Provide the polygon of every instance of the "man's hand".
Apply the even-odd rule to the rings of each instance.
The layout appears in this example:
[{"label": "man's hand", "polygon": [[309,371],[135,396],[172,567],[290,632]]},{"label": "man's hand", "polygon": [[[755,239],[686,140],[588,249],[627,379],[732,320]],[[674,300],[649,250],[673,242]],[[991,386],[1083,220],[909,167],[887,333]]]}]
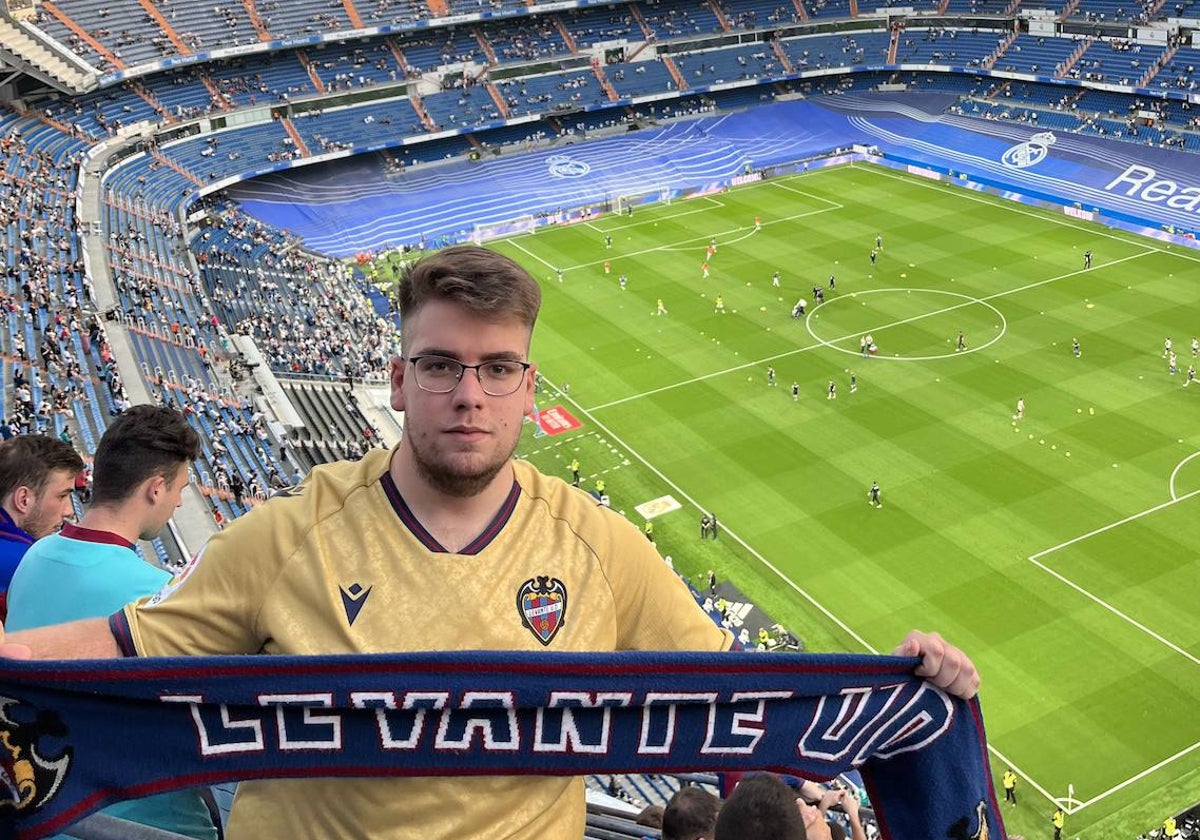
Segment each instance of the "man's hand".
[{"label": "man's hand", "polygon": [[2,624],[0,627],[0,659],[6,658],[11,659],[32,659],[32,652],[29,646],[22,644],[5,642],[5,631]]},{"label": "man's hand", "polygon": [[962,651],[947,642],[937,633],[926,633],[914,630],[910,632],[892,654],[899,656],[919,656],[922,661],[915,671],[916,675],[924,678],[951,694],[969,700],[977,695],[980,684],[980,677],[969,657]]}]

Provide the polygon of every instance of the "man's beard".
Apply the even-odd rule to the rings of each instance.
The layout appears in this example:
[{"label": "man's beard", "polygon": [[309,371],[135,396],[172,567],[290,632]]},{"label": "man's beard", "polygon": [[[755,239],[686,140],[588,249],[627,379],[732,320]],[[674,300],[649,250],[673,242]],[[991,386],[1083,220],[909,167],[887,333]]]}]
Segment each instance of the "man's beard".
[{"label": "man's beard", "polygon": [[511,457],[500,460],[493,465],[488,465],[480,472],[465,475],[451,472],[426,460],[419,448],[414,446],[412,450],[413,461],[419,476],[437,491],[445,495],[460,498],[468,498],[479,494],[487,487],[505,465]]}]

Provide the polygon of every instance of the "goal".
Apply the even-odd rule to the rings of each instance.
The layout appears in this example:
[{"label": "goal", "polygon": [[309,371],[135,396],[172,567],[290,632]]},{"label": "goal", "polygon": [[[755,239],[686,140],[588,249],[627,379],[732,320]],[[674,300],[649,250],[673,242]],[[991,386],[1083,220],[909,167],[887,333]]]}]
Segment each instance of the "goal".
[{"label": "goal", "polygon": [[480,244],[486,241],[518,234],[532,232],[536,226],[536,218],[529,213],[506,221],[477,224],[473,227],[472,240],[475,244]]},{"label": "goal", "polygon": [[670,204],[673,194],[671,188],[664,185],[653,187],[644,191],[618,196],[614,202],[614,211],[621,215],[632,215],[633,209],[642,205],[656,203],[663,203]]}]

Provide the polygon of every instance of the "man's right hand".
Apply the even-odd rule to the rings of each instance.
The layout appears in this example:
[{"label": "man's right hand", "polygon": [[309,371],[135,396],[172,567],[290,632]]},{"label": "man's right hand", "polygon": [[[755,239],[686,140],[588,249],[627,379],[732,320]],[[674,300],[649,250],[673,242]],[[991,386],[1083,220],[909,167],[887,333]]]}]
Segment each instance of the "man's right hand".
[{"label": "man's right hand", "polygon": [[17,659],[23,659],[27,660],[32,658],[32,650],[28,645],[16,643],[11,643],[6,641],[6,632],[2,624],[0,624],[0,658]]}]

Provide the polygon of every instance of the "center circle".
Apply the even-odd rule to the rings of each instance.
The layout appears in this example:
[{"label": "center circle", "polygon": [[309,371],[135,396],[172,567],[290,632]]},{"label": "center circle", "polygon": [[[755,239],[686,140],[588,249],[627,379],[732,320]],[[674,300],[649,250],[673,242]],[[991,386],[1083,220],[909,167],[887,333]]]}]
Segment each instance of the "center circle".
[{"label": "center circle", "polygon": [[[885,330],[924,319],[948,313],[970,305],[979,305],[991,310],[1000,319],[1000,327],[997,333],[987,341],[977,346],[971,346],[964,350],[946,353],[912,356],[892,356],[878,355],[871,358],[893,361],[929,361],[960,356],[985,349],[999,340],[1007,331],[1007,322],[1002,312],[985,300],[957,292],[924,288],[887,288],[862,291],[836,297],[810,310],[805,319],[805,328],[815,341],[831,349],[856,356],[861,356],[861,349],[840,347],[837,343],[858,336]],[[820,337],[814,330],[813,317],[835,303],[853,300],[861,296],[884,293],[922,293],[948,296],[964,301],[955,305],[902,319],[846,335],[831,341]]]}]

